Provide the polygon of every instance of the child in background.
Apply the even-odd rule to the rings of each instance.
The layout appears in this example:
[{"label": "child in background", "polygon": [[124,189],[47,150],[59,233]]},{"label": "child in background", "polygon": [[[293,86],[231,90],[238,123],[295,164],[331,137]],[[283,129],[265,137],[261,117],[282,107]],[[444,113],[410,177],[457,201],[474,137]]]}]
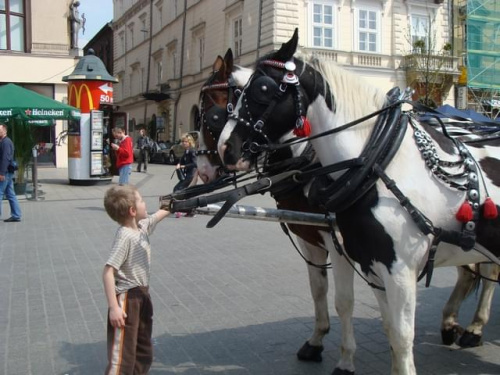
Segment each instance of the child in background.
[{"label": "child in background", "polygon": [[170,214],[167,201],[163,207],[151,216],[147,214],[145,202],[136,188],[130,185],[124,186],[114,186],[107,191],[104,198],[104,206],[109,216],[120,225],[116,233],[111,252],[103,271],[103,283],[108,305],[107,345],[108,349],[108,365],[105,374],[147,374],[152,363],[153,351],[151,342],[153,309],[149,291],[151,250],[149,238],[158,223]]},{"label": "child in background", "polygon": [[114,137],[118,140],[118,144],[112,142],[111,146],[116,153],[116,166],[119,172],[119,185],[124,185],[129,184],[129,177],[131,173],[132,169],[133,157],[133,143],[131,137],[125,134],[123,128],[115,127],[112,132]]}]

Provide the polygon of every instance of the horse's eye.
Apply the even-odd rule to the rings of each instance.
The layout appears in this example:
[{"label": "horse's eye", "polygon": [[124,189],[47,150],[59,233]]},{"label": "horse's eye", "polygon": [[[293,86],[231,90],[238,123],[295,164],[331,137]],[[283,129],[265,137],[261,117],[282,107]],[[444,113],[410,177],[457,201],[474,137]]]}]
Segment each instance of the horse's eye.
[{"label": "horse's eye", "polygon": [[268,87],[264,85],[262,86],[261,87],[261,91],[266,92],[268,89]]},{"label": "horse's eye", "polygon": [[219,118],[219,116],[215,115],[213,117],[214,122],[215,120],[216,122]]}]

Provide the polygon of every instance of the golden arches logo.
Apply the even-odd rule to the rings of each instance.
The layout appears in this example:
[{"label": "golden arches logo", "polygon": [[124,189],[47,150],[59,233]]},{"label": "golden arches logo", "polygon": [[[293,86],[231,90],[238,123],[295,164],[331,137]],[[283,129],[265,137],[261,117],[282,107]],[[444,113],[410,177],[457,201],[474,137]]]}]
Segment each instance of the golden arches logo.
[{"label": "golden arches logo", "polygon": [[[86,83],[81,84],[71,84],[69,95],[69,101],[70,105],[75,106],[73,107],[80,108],[84,112],[94,109],[93,99],[91,90]],[[82,93],[85,88],[87,96],[89,107],[88,109],[81,107],[82,101]]]}]

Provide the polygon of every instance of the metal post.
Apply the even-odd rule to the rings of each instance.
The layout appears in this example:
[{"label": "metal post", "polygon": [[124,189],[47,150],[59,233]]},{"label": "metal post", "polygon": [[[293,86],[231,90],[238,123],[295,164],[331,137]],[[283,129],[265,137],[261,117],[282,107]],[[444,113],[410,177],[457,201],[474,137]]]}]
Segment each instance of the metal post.
[{"label": "metal post", "polygon": [[32,147],[33,162],[34,160],[32,173],[33,191],[33,200],[37,200],[38,198],[38,188],[37,167],[37,162],[38,150],[37,146]]}]

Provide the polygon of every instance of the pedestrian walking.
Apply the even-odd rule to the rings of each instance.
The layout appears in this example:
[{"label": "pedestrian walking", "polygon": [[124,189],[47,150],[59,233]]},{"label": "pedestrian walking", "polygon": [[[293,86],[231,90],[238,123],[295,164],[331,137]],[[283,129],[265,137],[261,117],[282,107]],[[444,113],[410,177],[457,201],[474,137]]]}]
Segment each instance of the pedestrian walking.
[{"label": "pedestrian walking", "polygon": [[144,172],[147,172],[148,163],[149,155],[151,148],[152,141],[146,134],[145,129],[140,129],[140,134],[137,140],[136,144],[139,151],[139,155],[137,168],[137,172],[141,172],[141,167],[144,163]]},{"label": "pedestrian walking", "polygon": [[21,210],[14,188],[13,178],[15,170],[17,170],[17,165],[14,160],[15,150],[12,140],[7,136],[8,130],[7,126],[3,123],[0,123],[0,219],[2,215],[2,207],[3,197],[5,196],[9,203],[10,206],[11,216],[7,219],[3,221],[8,222],[21,222]]},{"label": "pedestrian walking", "polygon": [[151,341],[153,309],[149,289],[151,258],[151,248],[149,238],[158,223],[169,215],[169,204],[164,202],[161,209],[151,215],[147,214],[146,205],[139,191],[133,186],[114,186],[105,193],[104,206],[109,216],[120,225],[116,233],[111,252],[103,271],[103,282],[108,305],[107,343],[108,351],[108,363],[105,374],[147,374],[152,363],[153,355],[153,350]]},{"label": "pedestrian walking", "polygon": [[125,134],[124,129],[117,127],[113,129],[113,135],[117,142],[118,143],[112,143],[111,146],[116,154],[116,166],[118,170],[119,174],[119,185],[125,185],[129,183],[129,177],[132,170],[133,156],[133,145],[131,137]]}]

